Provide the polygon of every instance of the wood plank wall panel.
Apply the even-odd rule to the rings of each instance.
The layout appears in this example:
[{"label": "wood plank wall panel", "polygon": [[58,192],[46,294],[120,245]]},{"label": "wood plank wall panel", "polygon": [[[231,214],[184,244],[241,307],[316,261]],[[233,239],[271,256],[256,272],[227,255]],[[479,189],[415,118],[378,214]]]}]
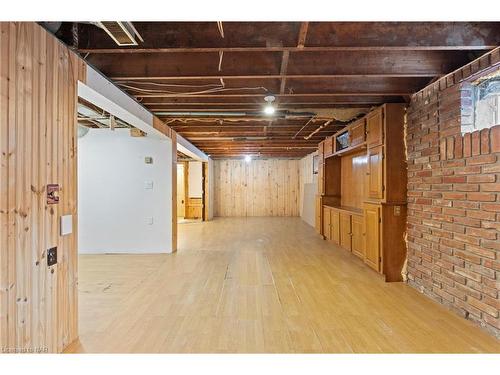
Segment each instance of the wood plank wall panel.
[{"label": "wood plank wall panel", "polygon": [[[77,317],[77,177],[76,126],[77,80],[85,81],[85,63],[35,23],[0,23],[0,138],[1,156],[0,177],[0,350],[45,350],[58,353],[78,336]],[[59,205],[46,205],[46,184],[57,183],[61,187]],[[63,237],[59,236],[59,216],[73,214],[73,234]],[[58,246],[58,265],[47,267],[46,248]]]},{"label": "wood plank wall panel", "polygon": [[266,160],[254,160],[248,163],[242,160],[214,160],[214,183],[215,187],[214,212],[215,216],[299,216],[300,170],[300,160],[284,159],[270,159]]}]

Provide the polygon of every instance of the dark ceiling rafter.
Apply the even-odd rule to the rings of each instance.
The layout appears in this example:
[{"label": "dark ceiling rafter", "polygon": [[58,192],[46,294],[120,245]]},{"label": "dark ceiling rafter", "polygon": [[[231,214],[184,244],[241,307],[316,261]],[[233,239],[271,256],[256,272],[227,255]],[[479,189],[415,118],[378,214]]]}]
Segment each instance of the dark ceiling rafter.
[{"label": "dark ceiling rafter", "polygon": [[[434,80],[477,58],[481,54],[496,47],[500,40],[500,22],[300,22],[139,22],[133,23],[145,41],[136,47],[119,47],[101,30],[91,25],[78,25],[79,51],[86,59],[174,129],[213,158],[238,157],[247,153],[257,157],[301,157],[313,151],[318,142],[345,126],[344,122],[325,118],[277,119],[255,116],[263,105],[265,95],[275,94],[278,111],[309,112],[313,109],[357,109],[363,111],[386,102],[406,102],[410,96]],[[222,115],[246,111],[250,116],[226,118]],[[66,40],[62,31],[61,38],[70,44],[72,23],[68,23]],[[193,116],[168,116],[168,112],[192,112]],[[213,112],[221,116],[201,118],[199,112]],[[216,88],[196,94],[189,93],[205,91],[204,87]]]}]

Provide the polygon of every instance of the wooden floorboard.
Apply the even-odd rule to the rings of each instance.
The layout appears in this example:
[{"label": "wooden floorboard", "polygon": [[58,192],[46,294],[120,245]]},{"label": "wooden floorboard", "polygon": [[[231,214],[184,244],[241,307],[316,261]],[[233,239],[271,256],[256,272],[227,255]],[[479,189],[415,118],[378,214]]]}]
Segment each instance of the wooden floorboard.
[{"label": "wooden floorboard", "polygon": [[349,253],[323,241],[312,228],[298,218],[226,218],[210,222],[179,225],[179,251],[170,255],[81,255],[79,259],[79,314],[80,339],[67,348],[67,352],[149,352],[153,353],[208,352],[232,353],[243,352],[301,353],[308,352],[350,353],[415,352],[500,352],[499,341],[474,325],[402,283],[385,283],[378,275]]}]

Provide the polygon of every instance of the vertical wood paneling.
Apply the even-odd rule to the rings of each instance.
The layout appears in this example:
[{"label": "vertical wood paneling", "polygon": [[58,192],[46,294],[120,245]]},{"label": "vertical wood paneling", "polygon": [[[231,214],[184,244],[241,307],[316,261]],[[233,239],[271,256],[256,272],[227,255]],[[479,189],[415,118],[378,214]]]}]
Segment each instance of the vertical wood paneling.
[{"label": "vertical wood paneling", "polygon": [[[0,190],[0,347],[4,350],[47,350],[51,352],[60,351],[77,337],[77,182],[76,125],[77,82],[85,80],[85,63],[35,23],[0,23],[0,143],[1,151]],[[59,216],[71,214],[74,220],[73,234],[63,237],[59,236]],[[56,205],[46,205],[46,185],[52,183],[60,184],[60,203]],[[58,246],[58,264],[49,268],[46,264],[46,249]]]},{"label": "vertical wood paneling", "polygon": [[300,160],[276,159],[254,160],[249,163],[241,160],[214,160],[214,216],[299,216],[300,170]]}]

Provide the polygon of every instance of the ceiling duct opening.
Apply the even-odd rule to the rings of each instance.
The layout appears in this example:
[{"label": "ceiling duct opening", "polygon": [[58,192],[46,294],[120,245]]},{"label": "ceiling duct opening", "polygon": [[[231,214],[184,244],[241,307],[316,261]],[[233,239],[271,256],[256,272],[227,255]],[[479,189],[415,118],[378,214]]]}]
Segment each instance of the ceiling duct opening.
[{"label": "ceiling duct opening", "polygon": [[109,21],[99,21],[99,26],[116,42],[118,46],[138,46],[137,38],[142,42],[144,42],[142,38],[135,28],[131,22]]}]

